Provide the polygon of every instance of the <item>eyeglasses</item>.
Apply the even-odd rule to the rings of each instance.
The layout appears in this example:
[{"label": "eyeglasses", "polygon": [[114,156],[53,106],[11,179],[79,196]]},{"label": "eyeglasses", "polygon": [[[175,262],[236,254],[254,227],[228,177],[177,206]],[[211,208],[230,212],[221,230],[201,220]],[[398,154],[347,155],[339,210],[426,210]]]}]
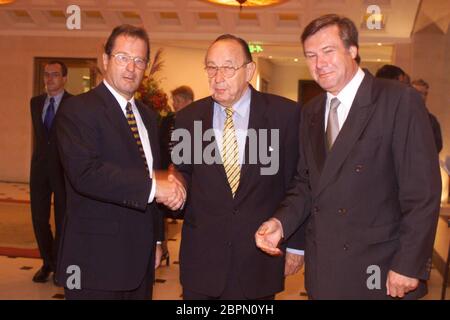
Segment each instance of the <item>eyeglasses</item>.
[{"label": "eyeglasses", "polygon": [[132,60],[138,69],[145,70],[147,66],[147,60],[139,57],[133,57],[123,53],[117,53],[115,54],[111,54],[115,59],[118,65],[123,66],[128,65]]},{"label": "eyeglasses", "polygon": [[53,72],[47,73],[49,72],[44,72],[44,77],[47,78],[56,78],[61,76],[61,73],[59,72]]},{"label": "eyeglasses", "polygon": [[214,66],[207,66],[204,68],[206,72],[208,77],[211,78],[215,77],[218,71],[220,70],[222,74],[225,78],[230,78],[234,76],[236,72],[236,71],[250,63],[251,63],[251,61],[245,63],[238,67],[228,66],[220,66],[222,67]]}]

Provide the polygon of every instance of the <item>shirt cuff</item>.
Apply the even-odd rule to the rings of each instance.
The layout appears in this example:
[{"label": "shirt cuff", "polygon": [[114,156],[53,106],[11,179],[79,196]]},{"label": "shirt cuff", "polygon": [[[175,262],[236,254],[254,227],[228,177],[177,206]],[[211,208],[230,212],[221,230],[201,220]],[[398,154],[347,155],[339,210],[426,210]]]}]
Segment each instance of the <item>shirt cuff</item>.
[{"label": "shirt cuff", "polygon": [[305,253],[304,250],[300,250],[289,248],[286,249],[287,252],[295,254],[304,256]]},{"label": "shirt cuff", "polygon": [[162,241],[157,241],[156,243],[157,245],[161,245],[162,243]]},{"label": "shirt cuff", "polygon": [[154,174],[153,174],[151,191],[150,194],[148,201],[148,203],[149,203],[153,202],[156,192],[156,179]]}]

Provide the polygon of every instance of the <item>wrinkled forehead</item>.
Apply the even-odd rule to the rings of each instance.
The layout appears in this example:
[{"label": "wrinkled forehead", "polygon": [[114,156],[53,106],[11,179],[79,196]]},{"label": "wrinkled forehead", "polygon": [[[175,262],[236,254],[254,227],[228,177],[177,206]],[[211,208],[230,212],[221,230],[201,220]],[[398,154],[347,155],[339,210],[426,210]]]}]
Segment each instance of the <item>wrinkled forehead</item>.
[{"label": "wrinkled forehead", "polygon": [[205,63],[207,63],[219,65],[234,64],[232,65],[244,63],[245,57],[243,49],[239,43],[234,40],[228,39],[226,40],[222,40],[212,44],[209,48],[206,55],[205,59]]},{"label": "wrinkled forehead", "polygon": [[305,51],[310,50],[315,50],[313,49],[319,50],[324,48],[328,46],[343,46],[343,42],[340,36],[339,29],[337,25],[331,25],[333,26],[328,26],[321,29],[312,35],[307,38],[304,43],[303,48]]}]

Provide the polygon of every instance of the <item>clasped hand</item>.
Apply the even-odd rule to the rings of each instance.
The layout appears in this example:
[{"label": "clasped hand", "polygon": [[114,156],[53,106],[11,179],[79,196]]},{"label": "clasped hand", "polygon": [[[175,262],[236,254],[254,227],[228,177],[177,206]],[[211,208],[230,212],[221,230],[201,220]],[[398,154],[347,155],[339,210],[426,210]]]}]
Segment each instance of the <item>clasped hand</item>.
[{"label": "clasped hand", "polygon": [[184,179],[182,177],[175,169],[172,168],[167,171],[155,171],[156,185],[156,190],[155,197],[157,202],[163,204],[172,210],[177,210],[183,207],[186,197],[186,192]]}]

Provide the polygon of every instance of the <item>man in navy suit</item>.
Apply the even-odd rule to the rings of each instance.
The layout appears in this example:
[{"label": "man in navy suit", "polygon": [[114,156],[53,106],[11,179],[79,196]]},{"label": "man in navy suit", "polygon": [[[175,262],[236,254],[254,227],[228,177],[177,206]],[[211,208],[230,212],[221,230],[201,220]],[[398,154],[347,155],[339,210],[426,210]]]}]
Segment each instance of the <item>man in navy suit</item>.
[{"label": "man in navy suit", "polygon": [[[195,141],[209,133],[214,133],[212,142],[192,143],[190,155],[175,164],[187,183],[188,199],[186,204],[180,252],[180,271],[184,299],[191,300],[230,299],[271,299],[284,288],[284,276],[297,272],[303,264],[302,250],[303,246],[303,229],[297,227],[288,244],[289,248],[285,257],[270,257],[257,249],[253,241],[253,233],[262,222],[270,217],[270,211],[276,209],[284,197],[295,171],[298,153],[298,131],[300,106],[293,101],[279,96],[259,92],[250,85],[256,67],[245,40],[229,34],[218,37],[210,46],[205,57],[205,70],[208,77],[211,96],[194,102],[176,114],[176,132],[189,132]],[[216,150],[213,164],[207,158],[212,145]],[[263,161],[261,154],[268,155],[271,161]],[[178,144],[174,148],[172,160],[177,154]],[[203,156],[200,164],[195,160]]]},{"label": "man in navy suit", "polygon": [[[56,271],[57,255],[65,208],[65,194],[64,179],[56,142],[56,132],[53,120],[64,101],[72,95],[64,89],[67,79],[67,67],[63,62],[54,60],[47,63],[44,67],[44,80],[46,93],[32,98],[30,102],[33,130],[33,150],[30,174],[30,196],[33,227],[43,264],[33,277],[34,282],[46,282],[50,274]],[[54,206],[55,235],[54,237],[50,226],[51,199],[53,194]]]},{"label": "man in navy suit", "polygon": [[173,209],[178,209],[185,200],[185,192],[182,184],[173,177],[156,171],[160,167],[156,114],[133,97],[142,80],[150,55],[149,37],[144,29],[128,25],[121,25],[114,29],[106,43],[103,57],[104,81],[93,90],[68,100],[61,112],[57,124],[58,142],[67,182],[67,208],[61,248],[58,261],[58,280],[65,285],[66,299],[151,299],[154,270],[160,263],[161,249],[157,241],[163,240],[163,218],[157,207],[156,200]]}]

